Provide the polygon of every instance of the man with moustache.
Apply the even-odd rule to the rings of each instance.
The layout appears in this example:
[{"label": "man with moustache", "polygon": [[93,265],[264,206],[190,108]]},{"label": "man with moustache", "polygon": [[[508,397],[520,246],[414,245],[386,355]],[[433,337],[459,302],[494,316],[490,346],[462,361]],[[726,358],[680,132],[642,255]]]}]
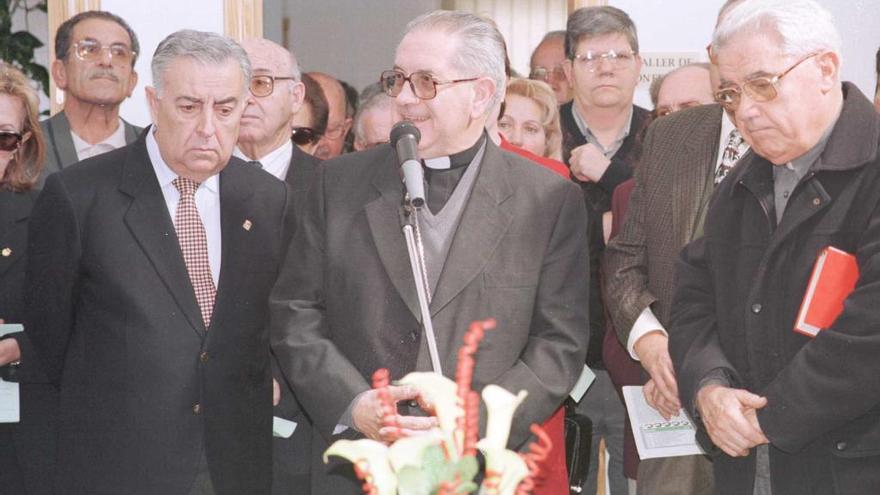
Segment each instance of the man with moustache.
[{"label": "man with moustache", "polygon": [[[521,449],[529,439],[529,425],[546,421],[570,392],[582,370],[587,334],[587,253],[584,203],[576,186],[543,167],[497,148],[485,133],[486,120],[504,93],[504,41],[494,24],[470,13],[438,10],[411,21],[396,51],[394,68],[380,76],[385,91],[395,99],[398,114],[418,127],[421,134],[418,150],[425,163],[426,201],[415,221],[423,239],[427,277],[433,296],[429,305],[443,374],[454,377],[458,352],[470,322],[492,316],[498,324],[482,341],[474,372],[474,390],[493,382],[511,391],[529,392],[513,420],[509,448]],[[404,188],[400,180],[398,155],[388,144],[328,161],[320,169],[272,297],[272,347],[325,446],[341,436],[391,440],[393,432],[383,428],[379,395],[369,386],[373,372],[386,367],[395,379],[409,372],[432,370],[400,221]],[[360,493],[349,464],[317,465],[312,474],[312,493]],[[402,411],[396,420],[406,433],[435,425],[418,406],[418,393],[409,387],[391,386],[390,393]]]},{"label": "man with moustache", "polygon": [[246,102],[251,69],[246,52],[235,42],[218,34],[184,30],[172,34],[159,44],[151,62],[154,87],[146,88],[153,124],[132,144],[50,175],[32,213],[25,294],[25,326],[52,382],[60,384],[57,494],[269,494],[271,487],[272,390],[267,331],[269,292],[282,256],[288,193],[284,183],[232,156]]},{"label": "man with moustache", "polygon": [[[247,161],[249,166],[260,168],[289,184],[292,194],[292,216],[300,206],[320,160],[303,151],[291,141],[291,121],[301,109],[305,90],[297,61],[293,53],[270,40],[250,38],[243,41],[242,46],[248,55],[252,70],[246,107],[242,115],[237,146],[232,154]],[[304,493],[303,487],[309,484],[309,447],[311,440],[311,429],[308,418],[303,414],[292,390],[273,360],[273,377],[280,393],[280,401],[274,409],[274,415],[295,422],[297,426],[291,438],[273,438],[273,494]]]},{"label": "man with moustache", "polygon": [[[744,0],[727,11],[713,34],[712,50],[721,82],[715,97],[732,117],[751,150],[716,189],[705,220],[704,235],[683,249],[676,267],[676,283],[672,301],[669,347],[682,401],[698,424],[698,439],[713,458],[717,493],[724,494],[868,494],[880,490],[880,381],[880,312],[877,307],[880,251],[880,118],[868,98],[853,84],[841,81],[841,39],[830,13],[814,0]],[[819,254],[829,246],[851,255],[859,273],[835,320],[812,337],[795,331],[797,317]],[[812,302],[833,297],[829,291],[817,290]]]},{"label": "man with moustache", "polygon": [[136,34],[123,19],[111,13],[102,11],[86,11],[73,16],[60,25],[55,36],[55,59],[51,67],[52,77],[58,89],[64,91],[64,105],[62,111],[41,123],[47,146],[45,163],[40,179],[42,185],[46,176],[79,161],[126,145],[134,141],[142,129],[130,124],[119,117],[119,109],[122,102],[130,96],[137,83],[138,77],[134,67],[140,48]]}]

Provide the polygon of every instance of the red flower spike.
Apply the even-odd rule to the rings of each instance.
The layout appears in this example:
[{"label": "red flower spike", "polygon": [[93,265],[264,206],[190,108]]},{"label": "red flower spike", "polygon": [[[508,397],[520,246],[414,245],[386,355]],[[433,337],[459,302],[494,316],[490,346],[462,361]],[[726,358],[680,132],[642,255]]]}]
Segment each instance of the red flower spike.
[{"label": "red flower spike", "polygon": [[535,486],[536,482],[544,477],[544,466],[548,458],[553,445],[552,441],[547,433],[539,425],[531,424],[530,431],[537,437],[537,441],[529,444],[528,453],[521,455],[529,469],[529,474],[520,484],[517,488],[516,495],[527,495],[531,494]]},{"label": "red flower spike", "polygon": [[479,394],[474,391],[470,391],[465,402],[465,432],[463,456],[472,456],[476,455],[476,445],[478,441],[479,425]]},{"label": "red flower spike", "polygon": [[[477,351],[479,343],[483,339],[485,331],[496,328],[496,320],[492,319],[472,322],[463,339],[464,345],[459,349],[456,373],[457,395],[459,403],[465,410],[465,417],[469,413],[466,408],[468,397],[471,392],[473,373],[475,363],[474,356]],[[478,429],[478,423],[470,424],[464,417],[460,417],[457,422],[457,430],[463,433],[464,439],[477,434],[474,430]],[[459,453],[461,454],[468,448],[463,444]]]}]

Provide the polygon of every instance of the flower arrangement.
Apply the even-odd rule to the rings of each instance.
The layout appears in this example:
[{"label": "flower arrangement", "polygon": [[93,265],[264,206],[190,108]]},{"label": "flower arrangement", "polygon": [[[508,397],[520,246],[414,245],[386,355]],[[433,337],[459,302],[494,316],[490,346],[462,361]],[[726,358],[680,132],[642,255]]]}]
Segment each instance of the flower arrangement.
[{"label": "flower arrangement", "polygon": [[[552,447],[549,437],[538,425],[532,425],[531,430],[538,440],[530,445],[527,453],[517,453],[506,448],[514,412],[527,395],[524,390],[515,395],[496,385],[485,386],[481,395],[487,409],[488,419],[485,438],[479,440],[479,395],[471,389],[475,354],[485,331],[495,328],[495,320],[472,322],[466,334],[463,347],[459,350],[455,381],[433,372],[413,372],[400,379],[396,384],[412,386],[417,389],[440,425],[421,436],[399,436],[390,444],[368,439],[336,441],[323,455],[326,463],[329,456],[339,456],[353,463],[356,475],[363,483],[363,490],[368,495],[440,495],[469,494],[479,491],[479,495],[526,495],[532,492],[535,481],[542,476],[542,465]],[[390,380],[388,369],[380,369],[373,374],[373,385],[383,400],[384,426],[395,428],[396,407],[387,390]],[[477,450],[485,457],[486,467],[482,483],[478,486],[476,480],[479,468]]]}]

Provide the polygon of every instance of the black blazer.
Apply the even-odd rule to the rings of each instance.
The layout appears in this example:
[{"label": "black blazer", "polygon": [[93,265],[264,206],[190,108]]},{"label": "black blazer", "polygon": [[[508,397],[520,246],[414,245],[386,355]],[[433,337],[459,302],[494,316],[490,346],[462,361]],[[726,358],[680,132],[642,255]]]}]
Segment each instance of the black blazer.
[{"label": "black blazer", "polygon": [[[30,495],[50,494],[55,452],[54,429],[57,404],[57,389],[48,384],[26,332],[11,335],[17,341],[22,354],[21,365],[0,367],[0,378],[20,383],[20,402],[21,418],[17,424],[0,424],[0,490],[6,493],[26,493]],[[21,323],[23,314],[23,288],[25,272],[28,223],[36,192],[16,193],[0,188],[0,317],[8,323]]]},{"label": "black blazer", "polygon": [[[555,173],[489,143],[430,305],[443,371],[454,377],[458,351],[471,321],[494,316],[499,325],[482,340],[474,374],[475,391],[492,382],[513,391],[528,390],[528,396],[518,410],[511,432],[510,445],[517,449],[529,439],[528,426],[545,421],[557,409],[581,373],[587,338],[587,257],[585,208],[578,188]],[[282,272],[271,296],[273,349],[315,427],[313,457],[317,457],[335,437],[331,432],[353,399],[368,388],[371,374],[380,367],[388,367],[396,380],[409,371],[431,369],[420,329],[417,297],[398,215],[403,194],[396,155],[389,145],[365,151],[346,155],[322,164],[308,196]],[[312,472],[313,493],[348,493],[359,489],[324,466]]]},{"label": "black blazer", "polygon": [[134,144],[88,160],[50,176],[36,204],[31,221],[25,318],[33,343],[43,357],[49,378],[61,384],[59,452],[56,489],[69,494],[186,494],[191,487],[201,454],[205,452],[217,494],[268,494],[271,482],[271,380],[266,323],[268,294],[276,275],[282,250],[283,226],[288,197],[284,184],[234,158],[220,174],[222,258],[216,301],[210,328],[204,328],[170,216],[147,153],[143,134]]},{"label": "black blazer", "polygon": [[[281,402],[273,410],[274,415],[298,423],[294,433],[289,439],[273,438],[273,476],[272,491],[273,495],[308,495],[310,491],[310,466],[312,425],[310,420],[301,407],[288,380],[283,375],[275,360],[273,358],[273,375],[282,388]],[[295,217],[296,212],[301,212],[308,187],[313,180],[321,160],[304,152],[294,143],[290,164],[285,179],[292,196],[291,203]]]}]

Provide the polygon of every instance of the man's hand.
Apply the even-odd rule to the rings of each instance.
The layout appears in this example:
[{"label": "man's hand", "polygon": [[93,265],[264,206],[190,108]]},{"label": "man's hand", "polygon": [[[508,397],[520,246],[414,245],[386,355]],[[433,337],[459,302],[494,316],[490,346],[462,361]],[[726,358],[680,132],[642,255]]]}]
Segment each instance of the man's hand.
[{"label": "man's hand", "polygon": [[591,143],[586,144],[573,149],[569,160],[570,170],[573,175],[579,180],[583,182],[598,182],[604,174],[611,162],[602,152],[597,146]]},{"label": "man's hand", "polygon": [[681,407],[673,365],[668,350],[668,337],[662,332],[658,330],[646,333],[634,343],[634,350],[642,365],[650,375],[651,379],[643,390],[647,402],[661,414],[666,420],[677,414]]},{"label": "man's hand", "polygon": [[715,384],[709,384],[700,389],[697,394],[697,408],[713,442],[727,454],[734,457],[747,456],[750,449],[758,445],[769,443],[758,423],[756,414],[757,410],[766,406],[767,399],[742,389],[735,389]]},{"label": "man's hand", "polygon": [[279,404],[281,397],[281,389],[279,384],[276,379],[273,378],[273,406],[277,406]]},{"label": "man's hand", "polygon": [[[389,443],[402,436],[413,436],[438,425],[437,419],[433,417],[404,416],[396,415],[395,419],[397,424],[396,428],[384,426],[382,420],[383,416],[382,403],[377,390],[370,390],[362,394],[352,409],[352,417],[353,427],[367,437],[379,441]],[[421,401],[420,395],[416,389],[408,386],[389,386],[388,390],[391,398],[395,403],[402,401],[415,400]]]},{"label": "man's hand", "polygon": [[[20,361],[21,357],[20,348],[16,339],[12,338],[9,338],[0,340],[0,366],[4,366],[10,363]],[[4,324],[5,320],[0,318],[0,324]]]}]

